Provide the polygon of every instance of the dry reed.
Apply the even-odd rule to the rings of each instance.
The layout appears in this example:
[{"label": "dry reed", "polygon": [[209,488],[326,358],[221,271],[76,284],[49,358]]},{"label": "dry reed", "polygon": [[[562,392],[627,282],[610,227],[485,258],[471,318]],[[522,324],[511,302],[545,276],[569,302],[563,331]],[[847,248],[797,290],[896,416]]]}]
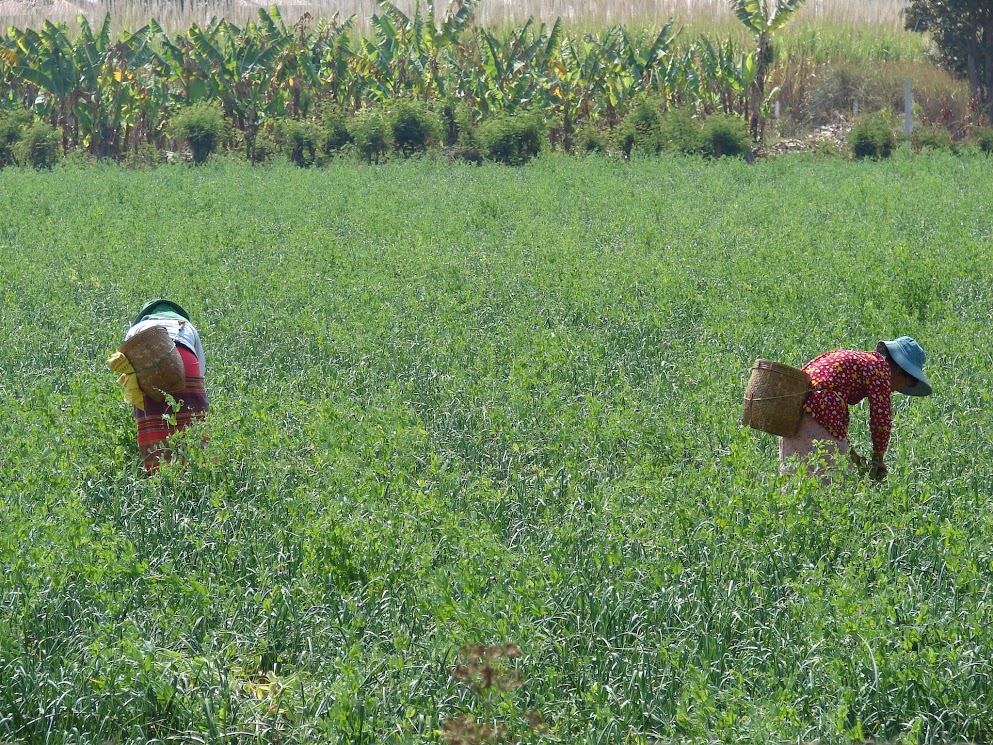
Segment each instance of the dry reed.
[{"label": "dry reed", "polygon": [[[484,0],[476,14],[477,23],[490,27],[518,24],[530,17],[546,21],[561,18],[571,26],[596,27],[614,24],[650,26],[674,17],[680,24],[714,30],[736,23],[727,0],[626,0],[622,2],[581,2],[575,0]],[[109,11],[116,29],[135,29],[154,17],[168,30],[187,29],[192,22],[203,23],[216,15],[240,23],[254,17],[258,7],[268,7],[271,3],[257,0],[187,0],[183,2],[170,0],[0,0],[0,26],[37,27],[46,20],[74,23],[80,12],[92,21],[101,19]],[[896,29],[901,27],[901,11],[908,3],[904,0],[808,0],[795,20]],[[306,13],[316,16],[356,16],[359,27],[365,26],[372,14],[381,11],[375,0],[291,0],[277,3],[285,18],[291,21]],[[396,0],[397,6],[405,10],[413,8],[413,0]],[[447,5],[439,0],[439,7]]]}]

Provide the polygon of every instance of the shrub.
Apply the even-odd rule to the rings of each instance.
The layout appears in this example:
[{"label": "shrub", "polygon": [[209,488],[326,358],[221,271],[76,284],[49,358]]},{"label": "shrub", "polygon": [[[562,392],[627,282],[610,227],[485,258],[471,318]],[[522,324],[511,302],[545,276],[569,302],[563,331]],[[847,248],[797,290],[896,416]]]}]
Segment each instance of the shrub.
[{"label": "shrub", "polygon": [[659,105],[655,100],[648,98],[641,98],[632,107],[619,126],[617,133],[617,146],[626,157],[630,157],[634,151],[644,154],[657,154],[661,148],[659,128],[660,122]]},{"label": "shrub", "polygon": [[182,109],[171,121],[176,136],[188,142],[194,164],[202,164],[215,152],[225,132],[225,124],[222,112],[218,106],[205,102],[197,102]]},{"label": "shrub", "polygon": [[162,155],[159,151],[154,142],[143,142],[133,151],[128,151],[124,157],[124,164],[130,168],[139,168],[153,166],[159,164],[162,159]]},{"label": "shrub", "polygon": [[37,122],[24,130],[22,138],[13,146],[15,161],[21,165],[29,165],[39,169],[51,169],[60,157],[62,148],[62,131],[43,122]]},{"label": "shrub", "polygon": [[309,167],[315,162],[318,150],[318,144],[321,138],[321,130],[317,125],[309,121],[287,119],[280,122],[277,128],[277,138],[284,154],[291,162],[300,167]]},{"label": "shrub", "polygon": [[457,127],[457,144],[462,150],[474,151],[478,152],[481,147],[479,128],[474,120],[473,113],[469,106],[465,102],[460,102],[455,109],[455,120]]},{"label": "shrub", "polygon": [[392,137],[396,148],[406,157],[419,152],[425,152],[429,146],[437,141],[440,124],[436,116],[432,113],[420,102],[411,100],[404,100],[396,105],[390,117],[390,125]]},{"label": "shrub", "polygon": [[259,128],[253,144],[251,162],[255,164],[268,162],[272,157],[280,151],[273,129],[269,127]]},{"label": "shrub", "polygon": [[25,130],[30,123],[31,117],[27,110],[20,109],[10,112],[0,112],[0,167],[15,164],[14,147],[21,139]]},{"label": "shrub", "polygon": [[349,123],[349,131],[356,148],[369,164],[374,161],[378,164],[382,155],[389,149],[390,141],[390,129],[384,116],[376,111],[362,109]]},{"label": "shrub", "polygon": [[456,112],[457,104],[451,101],[445,101],[442,106],[439,116],[440,124],[440,139],[444,147],[453,147],[458,143],[459,135],[459,124],[456,117]]},{"label": "shrub", "polygon": [[440,116],[441,138],[445,147],[449,147],[458,150],[479,150],[479,140],[477,130],[470,107],[464,102],[446,102],[442,108]]},{"label": "shrub", "polygon": [[581,153],[606,152],[607,148],[607,140],[604,134],[592,124],[587,124],[579,130],[576,136],[576,150]]},{"label": "shrub", "polygon": [[890,157],[896,145],[896,139],[893,132],[892,119],[888,111],[881,111],[876,114],[863,118],[853,126],[848,140],[853,156],[858,159],[871,158],[877,159]]},{"label": "shrub", "polygon": [[954,152],[958,149],[950,133],[945,127],[938,125],[917,126],[911,133],[911,143],[914,149],[920,151],[947,151]]},{"label": "shrub", "polygon": [[972,134],[972,139],[982,152],[988,155],[993,155],[993,128],[976,128]]},{"label": "shrub", "polygon": [[348,119],[344,112],[338,107],[331,107],[326,109],[320,114],[318,125],[320,131],[319,148],[324,155],[331,156],[339,153],[353,140],[348,128]]},{"label": "shrub", "polygon": [[748,156],[751,152],[751,145],[748,126],[744,120],[731,114],[717,113],[708,117],[704,123],[701,134],[702,150],[704,155],[716,158],[729,156],[734,157]]},{"label": "shrub", "polygon": [[814,156],[822,158],[838,158],[844,156],[844,151],[842,147],[830,139],[820,139],[815,142],[811,151]]},{"label": "shrub", "polygon": [[484,157],[477,148],[467,147],[457,145],[450,150],[450,157],[455,160],[459,160],[476,165],[481,165],[484,161]]},{"label": "shrub", "polygon": [[524,164],[535,157],[540,153],[546,134],[545,123],[533,115],[516,114],[501,116],[486,122],[481,126],[479,134],[482,146],[482,151],[486,158],[503,164],[515,166]]},{"label": "shrub", "polygon": [[666,112],[660,119],[658,137],[661,150],[686,154],[695,154],[704,151],[703,133],[700,126],[688,110],[680,109],[675,109]]}]

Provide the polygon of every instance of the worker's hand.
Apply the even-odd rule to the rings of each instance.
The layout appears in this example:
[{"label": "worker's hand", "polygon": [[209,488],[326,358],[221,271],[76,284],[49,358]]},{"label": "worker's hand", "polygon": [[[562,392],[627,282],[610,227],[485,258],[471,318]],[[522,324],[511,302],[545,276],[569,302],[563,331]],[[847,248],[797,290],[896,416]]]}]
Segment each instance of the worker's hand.
[{"label": "worker's hand", "polygon": [[880,454],[874,454],[872,464],[869,469],[868,473],[869,477],[873,482],[878,483],[886,479],[888,471],[883,461],[883,456]]},{"label": "worker's hand", "polygon": [[862,457],[853,449],[849,451],[849,456],[851,461],[858,472],[863,475],[867,473],[868,469],[867,461]]}]

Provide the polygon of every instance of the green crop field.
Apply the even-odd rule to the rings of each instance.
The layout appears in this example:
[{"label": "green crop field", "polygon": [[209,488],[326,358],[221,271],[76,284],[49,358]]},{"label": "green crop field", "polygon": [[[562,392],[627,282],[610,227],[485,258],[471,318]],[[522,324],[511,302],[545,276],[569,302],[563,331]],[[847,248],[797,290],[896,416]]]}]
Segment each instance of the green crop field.
[{"label": "green crop field", "polygon": [[[546,157],[519,169],[417,160],[374,168],[338,160],[319,170],[228,163],[134,171],[108,165],[0,174],[0,741],[31,743],[412,743],[431,742],[664,743],[677,742],[990,742],[993,738],[993,353],[993,164],[982,156],[899,156],[880,164],[794,157],[758,163]],[[775,439],[739,425],[741,393],[756,356],[796,365],[831,347],[865,348],[903,333],[922,341],[936,395],[915,401],[896,396],[889,479],[877,488],[856,480],[831,487],[779,477]],[[204,341],[212,416],[185,444],[186,463],[147,478],[139,466],[131,416],[105,363],[143,299],[168,295],[189,309]],[[510,645],[481,672],[470,665],[476,645]],[[853,410],[854,443],[865,450],[867,413]]]}]

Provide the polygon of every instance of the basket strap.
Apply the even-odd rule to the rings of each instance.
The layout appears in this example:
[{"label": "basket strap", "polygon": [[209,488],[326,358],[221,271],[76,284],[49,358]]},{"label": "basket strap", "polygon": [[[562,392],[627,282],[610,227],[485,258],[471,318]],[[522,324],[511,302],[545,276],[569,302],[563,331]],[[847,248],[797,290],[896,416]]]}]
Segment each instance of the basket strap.
[{"label": "basket strap", "polygon": [[175,344],[174,347],[152,363],[134,371],[136,374],[158,367],[164,360],[170,356],[175,349]]}]

